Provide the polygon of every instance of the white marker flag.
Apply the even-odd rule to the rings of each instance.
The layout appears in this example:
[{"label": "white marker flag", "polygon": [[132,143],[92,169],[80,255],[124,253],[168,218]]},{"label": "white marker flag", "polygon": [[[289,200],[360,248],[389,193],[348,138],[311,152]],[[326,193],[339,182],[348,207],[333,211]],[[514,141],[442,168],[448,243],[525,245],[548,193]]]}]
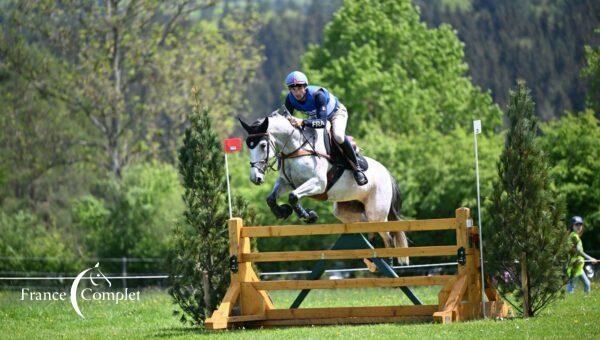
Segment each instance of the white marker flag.
[{"label": "white marker flag", "polygon": [[474,122],[473,120],[474,133],[476,134],[480,134],[481,132],[481,120],[475,120]]}]

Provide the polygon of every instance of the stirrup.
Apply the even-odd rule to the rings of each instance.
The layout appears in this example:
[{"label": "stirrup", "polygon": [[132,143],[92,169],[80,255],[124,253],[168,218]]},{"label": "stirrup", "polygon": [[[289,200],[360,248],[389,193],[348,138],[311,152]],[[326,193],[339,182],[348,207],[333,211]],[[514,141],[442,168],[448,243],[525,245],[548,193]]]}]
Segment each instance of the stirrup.
[{"label": "stirrup", "polygon": [[361,171],[357,170],[353,172],[354,178],[359,187],[367,184],[368,182],[368,180],[364,173]]}]

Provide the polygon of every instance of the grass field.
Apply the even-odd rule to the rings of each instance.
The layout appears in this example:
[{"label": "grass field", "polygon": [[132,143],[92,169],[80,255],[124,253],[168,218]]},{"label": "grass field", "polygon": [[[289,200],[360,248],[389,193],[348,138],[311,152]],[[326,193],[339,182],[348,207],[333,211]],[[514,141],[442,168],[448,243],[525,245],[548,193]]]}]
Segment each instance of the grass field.
[{"label": "grass field", "polygon": [[[464,338],[468,339],[481,338],[496,339],[503,338],[561,338],[600,339],[600,285],[595,284],[591,294],[585,295],[579,290],[547,309],[538,317],[526,320],[521,318],[500,321],[490,320],[447,325],[429,324],[397,324],[350,326],[329,326],[207,332],[200,328],[183,325],[171,314],[174,308],[168,295],[164,291],[148,290],[140,292],[140,301],[128,301],[117,304],[107,301],[84,301],[80,304],[85,320],[76,315],[68,300],[64,301],[21,301],[20,292],[0,292],[0,338],[14,339],[19,338],[32,339],[63,338],[131,338],[180,337],[184,338],[199,337],[222,338],[283,338],[287,339],[314,338]],[[398,290],[388,289],[370,290],[344,290],[312,291],[302,307],[391,305],[408,302]],[[287,308],[295,296],[295,292],[278,292],[272,296],[278,308]],[[433,287],[420,287],[413,290],[427,303],[435,303],[437,290]]]}]

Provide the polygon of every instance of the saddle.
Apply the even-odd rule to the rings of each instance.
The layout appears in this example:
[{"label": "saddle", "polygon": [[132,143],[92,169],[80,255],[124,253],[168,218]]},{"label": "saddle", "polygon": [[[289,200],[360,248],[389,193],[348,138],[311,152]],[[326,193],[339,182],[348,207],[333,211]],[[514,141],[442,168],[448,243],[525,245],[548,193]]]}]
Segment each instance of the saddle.
[{"label": "saddle", "polygon": [[368,162],[360,152],[354,140],[351,136],[346,136],[350,141],[352,146],[356,153],[358,164],[354,165],[350,161],[345,155],[342,149],[333,138],[333,132],[332,134],[329,127],[324,132],[324,137],[325,147],[329,160],[332,165],[331,169],[327,172],[327,184],[325,192],[321,194],[311,196],[309,197],[318,200],[327,200],[327,193],[339,179],[343,174],[347,170],[353,171],[355,166],[362,171],[366,171],[368,168]]}]

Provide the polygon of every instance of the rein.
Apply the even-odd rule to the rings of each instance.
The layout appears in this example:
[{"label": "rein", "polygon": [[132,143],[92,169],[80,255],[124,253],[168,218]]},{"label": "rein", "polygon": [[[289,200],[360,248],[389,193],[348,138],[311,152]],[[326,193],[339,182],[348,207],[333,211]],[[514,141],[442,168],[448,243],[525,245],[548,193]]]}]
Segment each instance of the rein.
[{"label": "rein", "polygon": [[[278,157],[280,161],[279,163],[281,172],[289,184],[295,191],[296,187],[292,180],[288,175],[285,170],[284,161],[288,159],[310,156],[325,157],[329,162],[332,159],[327,155],[319,152],[315,149],[314,145],[310,143],[309,139],[304,134],[301,129],[301,133],[305,141],[295,150],[287,154],[280,152]],[[307,144],[309,144],[312,150],[307,150],[301,149]],[[295,130],[294,129],[288,138],[288,142]],[[316,134],[315,136],[315,144],[316,142]]]}]

